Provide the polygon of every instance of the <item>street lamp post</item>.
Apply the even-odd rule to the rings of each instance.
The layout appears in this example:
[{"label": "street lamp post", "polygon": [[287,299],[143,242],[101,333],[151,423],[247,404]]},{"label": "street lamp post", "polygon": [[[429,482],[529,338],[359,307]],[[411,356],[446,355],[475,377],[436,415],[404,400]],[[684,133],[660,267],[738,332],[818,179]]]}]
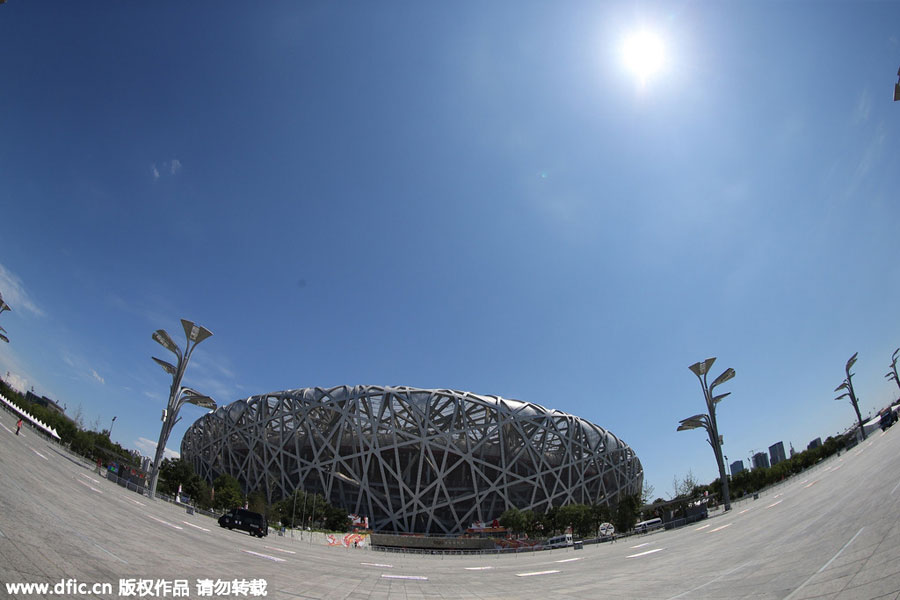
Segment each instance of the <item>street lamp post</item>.
[{"label": "street lamp post", "polygon": [[702,388],[707,408],[707,413],[703,413],[681,420],[677,431],[681,431],[699,428],[705,428],[708,434],[708,441],[714,452],[720,476],[725,512],[731,509],[729,486],[724,463],[722,448],[723,438],[718,432],[716,417],[716,407],[719,402],[730,394],[730,391],[713,397],[713,390],[719,385],[729,380],[735,376],[735,370],[731,368],[727,369],[715,379],[711,385],[707,385],[707,373],[717,358],[713,357],[704,361],[698,362],[688,368],[697,376]]},{"label": "street lamp post", "polygon": [[897,363],[900,353],[900,348],[897,348],[892,355],[891,371],[888,372],[885,376],[886,378],[894,380],[900,389],[900,377],[898,377]]},{"label": "street lamp post", "polygon": [[173,427],[180,419],[178,412],[185,403],[195,404],[204,408],[215,409],[217,405],[212,398],[201,394],[190,388],[180,386],[190,357],[197,345],[212,335],[209,330],[190,321],[181,319],[187,340],[184,354],[164,329],[153,332],[152,339],[176,355],[178,362],[174,365],[155,357],[151,358],[173,377],[167,407],[162,414],[162,426],[153,464],[150,491],[150,497],[155,498],[159,475],[159,468],[167,441]]},{"label": "street lamp post", "polygon": [[111,441],[111,434],[113,426],[114,423],[117,418],[117,416],[113,416],[111,420],[111,424],[108,433],[108,437]]},{"label": "street lamp post", "polygon": [[[5,311],[11,311],[10,307],[4,300],[3,302],[2,294],[0,294],[0,314]],[[9,343],[9,338],[5,335],[6,331],[4,328],[0,327],[0,340],[5,341],[3,342]]]},{"label": "street lamp post", "polygon": [[867,438],[862,418],[858,404],[858,399],[855,393],[852,383],[852,378],[853,374],[849,371],[857,359],[858,351],[847,362],[845,368],[846,378],[834,391],[846,390],[846,392],[834,399],[839,400],[848,396],[857,416],[860,429],[863,441]]}]

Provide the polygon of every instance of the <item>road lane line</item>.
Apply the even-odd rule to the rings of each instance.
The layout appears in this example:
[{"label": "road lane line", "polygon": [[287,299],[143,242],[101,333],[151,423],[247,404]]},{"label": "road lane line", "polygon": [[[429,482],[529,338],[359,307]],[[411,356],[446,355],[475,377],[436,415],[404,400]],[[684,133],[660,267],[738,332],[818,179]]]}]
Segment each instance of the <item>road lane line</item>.
[{"label": "road lane line", "polygon": [[98,484],[100,484],[100,481],[89,476],[83,473],[80,473],[78,474]]},{"label": "road lane line", "polygon": [[695,529],[695,531],[699,531],[707,528],[711,526],[710,524],[706,524],[702,526]]},{"label": "road lane line", "polygon": [[277,548],[278,547],[264,546],[269,549],[274,550],[285,553],[294,554],[296,554],[296,552],[288,550]]},{"label": "road lane line", "polygon": [[745,509],[737,514],[741,515],[752,510],[752,506],[751,508],[750,508]]},{"label": "road lane line", "polygon": [[241,551],[255,556],[257,556],[269,560],[277,562],[286,562],[285,559],[280,558],[248,550],[244,549]]},{"label": "road lane line", "polygon": [[175,525],[164,520],[158,518],[151,515],[145,515],[148,517],[160,523],[179,530],[183,530],[183,528],[179,526]]},{"label": "road lane line", "polygon": [[0,426],[2,426],[5,430],[11,434],[14,432],[1,423],[0,422]]},{"label": "road lane line", "polygon": [[495,568],[491,566],[483,566],[481,567],[467,567],[464,569],[469,570],[489,570]]},{"label": "road lane line", "polygon": [[45,460],[49,460],[48,458],[36,450],[32,448],[31,449],[32,451],[39,456]]},{"label": "road lane line", "polygon": [[718,576],[708,582],[690,590],[681,593],[675,596],[670,597],[668,600],[675,600],[703,588],[736,571],[746,566],[751,563],[748,562]]},{"label": "road lane line", "polygon": [[839,557],[842,553],[860,534],[865,529],[865,525],[824,565],[815,573],[806,580],[788,596],[783,600],[789,600],[793,597],[815,577],[827,568],[833,561]]},{"label": "road lane line", "polygon": [[711,530],[708,532],[710,533],[719,531],[732,525],[734,523],[728,523],[726,524]]},{"label": "road lane line", "polygon": [[659,552],[665,549],[666,548],[656,548],[658,549],[654,549],[639,553],[631,555],[626,556],[626,558],[632,558],[639,557]]},{"label": "road lane line", "polygon": [[583,560],[583,557],[575,557],[577,558],[573,558],[558,560],[554,562],[560,563],[564,563],[576,561]]},{"label": "road lane line", "polygon": [[900,482],[898,482],[898,484],[892,489],[891,494],[892,496],[897,490],[899,486],[900,488]]},{"label": "road lane line", "polygon": [[397,575],[396,575],[381,574],[381,578],[394,579],[416,580],[427,581],[429,577],[423,576]]},{"label": "road lane line", "polygon": [[630,547],[633,549],[644,547],[650,545],[650,543],[649,542],[645,542],[647,543],[643,543],[635,546]]},{"label": "road lane line", "polygon": [[101,550],[107,554],[108,554],[117,560],[125,564],[129,564],[128,562],[112,553],[107,550],[98,544],[97,545],[94,541],[94,545]]},{"label": "road lane line", "polygon": [[100,490],[80,480],[74,480],[81,484],[100,494],[104,493]]},{"label": "road lane line", "polygon": [[766,507],[767,509],[770,508],[771,508],[783,502],[783,500],[778,500],[778,501],[771,504]]},{"label": "road lane line", "polygon": [[361,565],[377,567],[386,568],[392,568],[394,567],[390,564],[372,563],[366,562],[360,562]]},{"label": "road lane line", "polygon": [[190,523],[186,521],[182,521],[184,524],[194,528],[202,530],[206,532],[210,532],[210,530]]},{"label": "road lane line", "polygon": [[804,487],[804,488],[808,488],[814,485],[820,481],[818,480],[814,480],[814,481],[810,483],[805,486]]},{"label": "road lane line", "polygon": [[561,572],[558,570],[549,570],[545,571],[533,572],[521,573],[515,575],[518,577],[525,577],[545,575],[559,573]]}]

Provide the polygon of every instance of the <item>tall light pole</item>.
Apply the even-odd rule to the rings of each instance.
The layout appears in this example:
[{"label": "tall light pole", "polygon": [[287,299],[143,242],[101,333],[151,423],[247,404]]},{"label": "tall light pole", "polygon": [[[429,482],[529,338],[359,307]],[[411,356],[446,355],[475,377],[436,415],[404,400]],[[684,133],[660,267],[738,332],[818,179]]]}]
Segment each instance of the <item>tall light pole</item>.
[{"label": "tall light pole", "polygon": [[[3,302],[2,294],[0,294],[0,314],[5,311],[11,311],[10,307],[4,300]],[[3,342],[9,343],[9,338],[5,335],[6,331],[4,328],[0,327],[0,340],[5,341]]]},{"label": "tall light pole", "polygon": [[111,434],[113,426],[114,423],[117,418],[117,416],[113,416],[111,420],[111,424],[108,433],[108,437],[110,440],[111,442]]},{"label": "tall light pole", "polygon": [[848,390],[834,400],[840,400],[848,396],[857,416],[860,429],[863,441],[867,438],[862,418],[858,404],[858,399],[855,393],[852,383],[852,378],[853,374],[849,371],[857,359],[858,351],[847,362],[845,367],[846,379],[833,391]]},{"label": "tall light pole", "polygon": [[167,441],[173,427],[180,419],[178,412],[186,402],[210,409],[216,409],[216,403],[212,398],[201,394],[190,388],[180,386],[191,355],[198,344],[212,336],[212,332],[205,328],[185,319],[180,319],[187,339],[184,354],[165,330],[159,329],[152,334],[152,339],[176,355],[178,362],[174,365],[155,357],[151,358],[173,377],[167,407],[162,414],[162,426],[153,464],[150,491],[150,497],[155,498],[159,474],[159,468]]},{"label": "tall light pole", "polygon": [[898,361],[898,355],[900,355],[900,348],[896,349],[892,355],[891,371],[888,372],[885,376],[886,378],[894,380],[900,389],[900,377],[898,377],[897,363]]},{"label": "tall light pole", "polygon": [[722,448],[723,438],[718,432],[716,417],[716,405],[723,399],[731,393],[729,392],[716,396],[712,395],[715,388],[735,376],[735,370],[731,368],[727,369],[715,379],[711,385],[707,385],[707,373],[717,358],[713,357],[692,365],[688,368],[699,378],[707,407],[707,414],[700,414],[681,420],[677,431],[699,428],[705,428],[708,434],[708,441],[714,452],[720,476],[725,512],[731,509],[729,485],[724,463]]}]

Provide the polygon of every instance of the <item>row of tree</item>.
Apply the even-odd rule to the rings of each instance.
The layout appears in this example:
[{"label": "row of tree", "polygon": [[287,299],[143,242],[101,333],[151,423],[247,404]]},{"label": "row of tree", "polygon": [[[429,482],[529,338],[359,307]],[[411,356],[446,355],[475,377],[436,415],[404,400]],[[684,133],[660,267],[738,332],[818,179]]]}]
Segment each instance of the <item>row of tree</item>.
[{"label": "row of tree", "polygon": [[230,475],[225,474],[218,477],[209,485],[195,473],[189,462],[180,459],[166,459],[161,463],[158,491],[174,497],[180,488],[183,495],[187,495],[197,508],[224,510],[246,506],[250,510],[264,515],[271,524],[280,523],[287,527],[304,527],[319,528],[334,531],[345,531],[351,527],[346,510],[331,505],[320,495],[297,490],[290,496],[274,503],[267,503],[265,494],[260,491],[254,491],[245,495],[237,479]]},{"label": "row of tree", "polygon": [[586,505],[582,504],[572,504],[556,507],[552,507],[543,513],[513,508],[504,511],[499,520],[500,525],[516,534],[525,534],[531,537],[548,537],[564,532],[571,527],[573,532],[584,539],[598,536],[601,523],[612,523],[617,531],[622,532],[630,530],[636,522],[640,513],[641,504],[639,496],[635,495],[622,496],[613,509],[605,504]]},{"label": "row of tree", "polygon": [[16,406],[57,431],[60,437],[60,441],[74,452],[94,461],[99,460],[104,464],[114,463],[131,469],[140,470],[141,455],[136,451],[127,449],[111,441],[107,430],[97,431],[86,428],[81,421],[80,414],[71,419],[53,410],[29,401],[4,381],[0,379],[0,393]]}]

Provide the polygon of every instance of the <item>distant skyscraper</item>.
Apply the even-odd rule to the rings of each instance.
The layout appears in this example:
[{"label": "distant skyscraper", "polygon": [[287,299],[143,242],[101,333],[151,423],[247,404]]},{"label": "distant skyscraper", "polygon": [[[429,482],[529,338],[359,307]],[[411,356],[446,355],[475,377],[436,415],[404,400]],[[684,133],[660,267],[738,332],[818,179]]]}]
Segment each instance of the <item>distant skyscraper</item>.
[{"label": "distant skyscraper", "polygon": [[769,460],[768,455],[764,452],[757,452],[753,457],[753,469],[764,468],[769,468]]},{"label": "distant skyscraper", "polygon": [[821,438],[819,437],[820,438],[816,438],[809,443],[807,449],[810,450],[818,447],[822,445]]},{"label": "distant skyscraper", "polygon": [[779,441],[769,447],[769,452],[771,460],[771,465],[774,466],[780,462],[786,460],[785,450],[784,449],[783,442]]},{"label": "distant skyscraper", "polygon": [[731,476],[734,476],[739,473],[745,470],[744,465],[742,460],[738,460],[734,462],[730,465]]}]

